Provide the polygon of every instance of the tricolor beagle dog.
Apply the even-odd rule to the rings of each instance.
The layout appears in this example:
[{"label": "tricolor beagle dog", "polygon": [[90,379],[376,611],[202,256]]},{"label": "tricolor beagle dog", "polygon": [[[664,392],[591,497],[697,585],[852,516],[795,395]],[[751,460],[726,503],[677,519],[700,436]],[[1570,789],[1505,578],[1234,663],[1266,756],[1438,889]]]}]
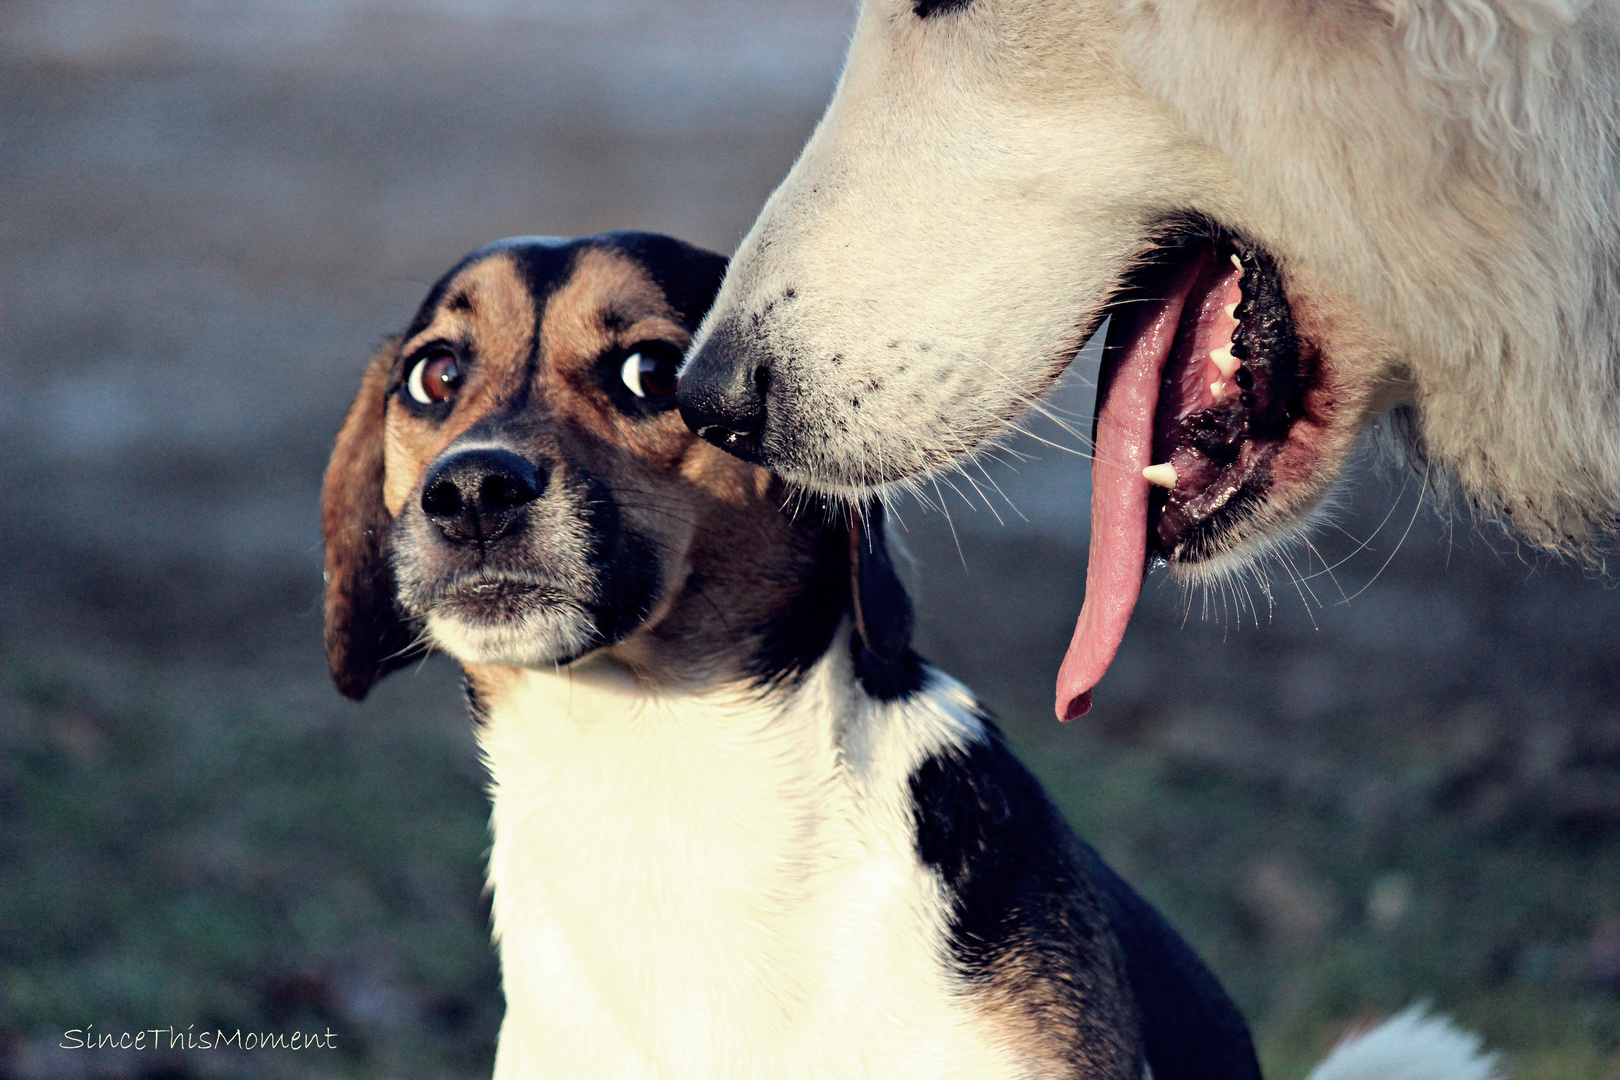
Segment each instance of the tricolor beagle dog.
[{"label": "tricolor beagle dog", "polygon": [[781,481],[691,435],[674,408],[678,364],[725,271],[724,258],[665,237],[620,231],[577,240],[519,238],[471,254],[434,286],[405,331],[375,354],[338,437],[324,490],[327,649],[337,686],[353,699],[426,647],[459,660],[491,780],[493,913],[507,1005],[494,1073],[501,1080],[608,1078],[1112,1078],[1259,1077],[1246,1025],[1215,979],[1163,919],[1071,833],[1036,781],[1013,757],[969,691],[910,651],[911,607],[886,552],[880,512],[788,503]]}]

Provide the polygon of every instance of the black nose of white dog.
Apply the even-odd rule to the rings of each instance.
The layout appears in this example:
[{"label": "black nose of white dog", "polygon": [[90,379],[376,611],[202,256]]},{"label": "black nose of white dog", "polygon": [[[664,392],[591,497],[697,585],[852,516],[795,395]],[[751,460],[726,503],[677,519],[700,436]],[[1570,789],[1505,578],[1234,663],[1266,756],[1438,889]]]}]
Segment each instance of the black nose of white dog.
[{"label": "black nose of white dog", "polygon": [[545,475],[535,463],[506,450],[482,449],[456,453],[437,465],[425,482],[420,504],[425,515],[454,543],[488,543],[512,531],[521,522],[523,509],[540,495],[545,485]]},{"label": "black nose of white dog", "polygon": [[723,327],[717,329],[681,372],[678,384],[678,403],[683,420],[698,436],[747,461],[762,464],[761,437],[766,422],[771,373],[768,363],[751,363],[748,350],[736,347],[736,336]]}]

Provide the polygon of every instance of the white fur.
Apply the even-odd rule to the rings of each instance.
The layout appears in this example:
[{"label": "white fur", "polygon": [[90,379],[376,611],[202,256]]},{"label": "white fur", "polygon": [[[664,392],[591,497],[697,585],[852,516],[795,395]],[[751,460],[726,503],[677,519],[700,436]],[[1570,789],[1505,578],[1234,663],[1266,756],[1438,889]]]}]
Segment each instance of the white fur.
[{"label": "white fur", "polygon": [[1480,1036],[1462,1030],[1443,1017],[1430,1016],[1424,1007],[1415,1005],[1372,1030],[1342,1041],[1309,1075],[1307,1080],[1501,1080],[1497,1056],[1483,1051]]},{"label": "white fur", "polygon": [[487,624],[476,624],[431,610],[425,620],[426,630],[434,645],[462,662],[542,667],[551,665],[555,658],[578,655],[593,641],[590,615],[579,602],[560,598],[524,615],[521,619]]},{"label": "white fur", "polygon": [[925,693],[891,706],[872,702],[855,687],[846,650],[835,647],[791,693],[735,689],[676,695],[652,694],[618,663],[601,657],[556,673],[517,671],[518,686],[495,702],[479,739],[492,773],[494,917],[508,1007],[496,1061],[496,1080],[548,1077],[677,1078],[1018,1077],[1035,1075],[959,992],[946,953],[946,910],[939,880],[917,859],[906,778],[926,754],[979,735],[966,691],[935,672]]},{"label": "white fur", "polygon": [[1404,404],[1414,449],[1441,465],[1482,508],[1504,511],[1527,539],[1564,549],[1591,544],[1620,514],[1620,47],[1620,0],[971,0],[962,9],[919,20],[909,0],[864,0],[843,79],[825,118],[741,247],[698,342],[724,326],[746,327],[743,363],[770,359],[772,401],[763,441],[772,463],[794,480],[829,491],[864,491],[951,466],[1017,418],[1073,352],[1152,229],[1167,213],[1197,211],[1262,243],[1278,260],[1301,326],[1336,381],[1333,427],[1308,478],[1277,492],[1249,542],[1308,513],[1374,414]]}]

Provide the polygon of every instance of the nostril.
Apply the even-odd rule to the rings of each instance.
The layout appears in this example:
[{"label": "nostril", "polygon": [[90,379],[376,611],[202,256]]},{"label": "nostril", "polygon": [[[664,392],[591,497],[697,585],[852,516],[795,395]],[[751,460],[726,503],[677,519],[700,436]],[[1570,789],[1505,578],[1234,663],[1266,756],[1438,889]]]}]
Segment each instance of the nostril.
[{"label": "nostril", "polygon": [[462,500],[460,490],[453,480],[446,478],[432,484],[423,492],[421,503],[423,511],[431,517],[447,518],[457,516],[462,510]]},{"label": "nostril", "polygon": [[771,380],[770,369],[762,364],[754,369],[752,379],[757,394],[762,398],[768,394]]},{"label": "nostril", "polygon": [[511,474],[496,474],[485,477],[479,488],[479,497],[482,507],[493,510],[505,510],[514,509],[534,500],[538,495],[536,487],[527,477]]}]

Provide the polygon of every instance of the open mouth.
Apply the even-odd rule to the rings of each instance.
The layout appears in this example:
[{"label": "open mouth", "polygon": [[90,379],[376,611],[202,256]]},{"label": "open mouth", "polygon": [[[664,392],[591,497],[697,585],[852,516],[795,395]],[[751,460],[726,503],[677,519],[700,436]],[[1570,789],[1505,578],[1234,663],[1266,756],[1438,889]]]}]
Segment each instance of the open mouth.
[{"label": "open mouth", "polygon": [[1196,563],[1225,551],[1235,524],[1265,499],[1274,484],[1272,465],[1303,412],[1315,365],[1304,355],[1276,265],[1263,249],[1208,226],[1174,233],[1111,304],[1095,420],[1091,544],[1084,605],[1058,679],[1057,712],[1070,720],[1090,710],[1090,693],[1114,657],[1140,593],[1143,577],[1153,562]]}]

